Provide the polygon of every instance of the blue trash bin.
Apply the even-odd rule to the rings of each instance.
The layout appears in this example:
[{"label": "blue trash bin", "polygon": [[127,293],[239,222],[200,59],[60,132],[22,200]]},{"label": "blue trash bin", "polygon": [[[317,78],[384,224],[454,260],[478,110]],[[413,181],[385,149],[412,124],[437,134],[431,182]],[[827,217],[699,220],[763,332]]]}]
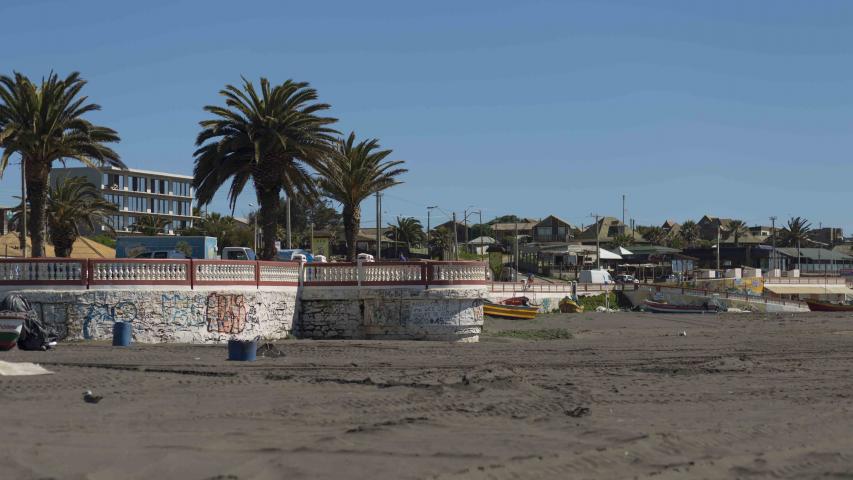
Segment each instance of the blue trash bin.
[{"label": "blue trash bin", "polygon": [[113,328],[113,338],[112,345],[125,347],[130,345],[132,337],[132,322],[123,322],[119,321],[114,323]]},{"label": "blue trash bin", "polygon": [[235,361],[256,361],[257,343],[257,339],[253,340],[228,340],[228,360]]}]

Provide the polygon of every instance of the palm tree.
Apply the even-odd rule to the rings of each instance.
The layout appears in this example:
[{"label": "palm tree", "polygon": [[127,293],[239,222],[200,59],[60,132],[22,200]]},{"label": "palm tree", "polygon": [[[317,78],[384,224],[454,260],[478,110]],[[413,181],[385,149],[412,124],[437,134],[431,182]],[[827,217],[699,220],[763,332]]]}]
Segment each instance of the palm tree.
[{"label": "palm tree", "polygon": [[431,257],[433,251],[438,251],[443,259],[446,253],[452,248],[453,242],[453,233],[447,228],[443,226],[433,229],[430,233],[429,246],[429,253]]},{"label": "palm tree", "polygon": [[93,124],[83,118],[86,113],[100,109],[99,105],[87,102],[88,97],[79,95],[86,83],[76,71],[63,79],[53,72],[38,85],[22,74],[15,72],[14,77],[0,75],[0,148],[4,149],[0,162],[0,172],[4,171],[14,153],[20,154],[32,215],[28,223],[32,237],[32,257],[44,256],[46,218],[48,205],[49,175],[54,161],[77,160],[89,166],[98,167],[108,165],[125,168],[117,153],[105,144],[120,141],[117,133],[111,129]]},{"label": "palm tree", "polygon": [[633,245],[634,242],[632,237],[630,235],[621,234],[614,236],[610,243],[613,248],[626,247]]},{"label": "palm tree", "polygon": [[801,243],[804,241],[810,241],[809,237],[809,233],[811,230],[811,224],[804,218],[797,216],[789,219],[786,227],[782,229],[781,236],[782,244],[791,247],[797,246],[797,268],[801,268],[800,261],[800,255]]},{"label": "palm tree", "polygon": [[[88,181],[85,177],[72,177],[64,180],[49,188],[47,204],[47,229],[50,241],[54,245],[56,257],[70,257],[74,243],[81,235],[81,225],[85,226],[89,231],[95,231],[100,224],[112,229],[107,222],[110,215],[119,211],[114,203],[102,199],[96,186]],[[20,225],[21,215],[21,208],[19,204],[11,220],[12,225],[16,227]],[[30,212],[30,204],[27,211]]]},{"label": "palm tree", "polygon": [[270,260],[275,256],[276,218],[280,195],[283,190],[288,196],[314,198],[317,192],[308,167],[317,168],[323,159],[333,148],[336,131],[328,127],[337,119],[318,116],[318,112],[329,109],[329,105],[316,102],[318,94],[308,83],[289,80],[280,85],[272,86],[266,78],[260,78],[260,93],[249,80],[243,79],[242,89],[228,84],[220,93],[225,99],[226,106],[205,106],[205,110],[216,118],[200,122],[202,129],[196,141],[194,184],[200,206],[209,204],[218,190],[231,178],[228,196],[232,211],[236,206],[237,198],[249,181],[253,183],[260,211],[259,220],[263,242],[259,257]]},{"label": "palm tree", "polygon": [[668,233],[662,228],[658,226],[646,228],[642,235],[653,245],[664,245],[669,237]]},{"label": "palm tree", "polygon": [[160,233],[164,233],[168,221],[164,218],[160,216],[152,214],[146,214],[138,217],[135,222],[131,227],[132,231],[146,235],[156,235]]},{"label": "palm tree", "polygon": [[729,233],[729,237],[733,237],[735,246],[739,246],[739,238],[746,235],[750,232],[745,221],[739,220],[732,220],[728,226]]},{"label": "palm tree", "polygon": [[397,217],[396,224],[388,224],[392,229],[392,236],[395,241],[405,242],[410,250],[413,245],[420,244],[425,238],[423,227],[419,220],[412,217]]},{"label": "palm tree", "polygon": [[700,233],[699,227],[697,223],[691,220],[687,220],[682,224],[680,228],[679,233],[682,238],[687,246],[689,247],[693,245],[699,237]]},{"label": "palm tree", "polygon": [[360,227],[361,203],[371,195],[403,182],[395,178],[408,170],[399,167],[404,161],[383,161],[393,150],[381,150],[377,139],[365,140],[355,144],[356,134],[351,132],[347,139],[339,141],[336,149],[318,169],[320,175],[319,184],[325,196],[342,204],[345,235],[349,260],[354,261],[356,257],[356,244],[355,239]]},{"label": "palm tree", "polygon": [[204,216],[199,222],[198,228],[203,232],[203,235],[217,237],[217,245],[221,248],[232,245],[226,245],[226,239],[236,227],[236,223],[233,217],[227,216],[223,216],[219,213],[215,212],[211,212]]}]

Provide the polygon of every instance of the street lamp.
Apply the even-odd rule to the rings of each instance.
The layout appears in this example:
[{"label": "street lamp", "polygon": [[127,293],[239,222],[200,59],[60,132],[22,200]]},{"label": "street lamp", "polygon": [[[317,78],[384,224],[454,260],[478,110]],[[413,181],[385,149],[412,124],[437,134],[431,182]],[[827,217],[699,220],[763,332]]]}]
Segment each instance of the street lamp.
[{"label": "street lamp", "polygon": [[[258,214],[259,213],[255,212],[254,217],[254,224],[253,245],[253,249],[256,255],[258,251]],[[256,206],[252,203],[249,203],[248,206],[253,209]]]},{"label": "street lamp", "polygon": [[[468,211],[468,209],[474,207],[473,205],[469,205],[464,212],[465,234],[465,239],[466,248],[467,250],[469,241],[468,234],[468,216],[476,213],[479,214],[479,219],[481,228],[480,235],[480,249],[482,250],[483,243],[482,234],[482,210],[480,209]],[[483,254],[480,251],[479,254]]]}]

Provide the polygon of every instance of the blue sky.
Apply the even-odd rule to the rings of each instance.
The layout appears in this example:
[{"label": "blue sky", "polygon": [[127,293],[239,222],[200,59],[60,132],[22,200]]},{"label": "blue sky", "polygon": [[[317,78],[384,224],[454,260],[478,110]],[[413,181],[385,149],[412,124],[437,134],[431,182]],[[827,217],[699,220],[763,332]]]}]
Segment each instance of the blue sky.
[{"label": "blue sky", "polygon": [[[853,233],[849,194],[853,170],[853,1],[573,1],[293,2],[151,1],[141,2],[4,0],[1,4],[0,72],[20,71],[37,79],[48,72],[80,71],[89,82],[85,92],[104,108],[91,119],[117,129],[123,139],[117,148],[128,166],[190,174],[195,140],[204,105],[220,103],[218,90],[245,77],[309,81],[332,107],[341,131],[377,138],[410,168],[404,184],[386,192],[384,216],[409,215],[425,219],[427,204],[459,212],[469,205],[484,208],[484,218],[510,213],[537,218],[555,213],[575,224],[589,224],[592,212],[621,217],[621,195],[628,195],[628,216],[643,225],[699,217],[706,213],[766,224],[768,216],[800,216]],[[10,166],[0,184],[0,202],[10,204],[19,187],[19,170]],[[374,225],[373,201],[364,203],[364,226]],[[244,215],[254,195],[247,191],[236,212]],[[211,208],[226,211],[224,193]]]}]

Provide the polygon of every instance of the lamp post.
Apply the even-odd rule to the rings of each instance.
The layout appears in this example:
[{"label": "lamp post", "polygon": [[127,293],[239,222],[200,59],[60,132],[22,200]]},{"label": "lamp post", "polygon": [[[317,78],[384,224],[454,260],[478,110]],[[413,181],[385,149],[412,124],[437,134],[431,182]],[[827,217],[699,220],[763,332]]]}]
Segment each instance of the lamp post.
[{"label": "lamp post", "polygon": [[[477,213],[480,215],[480,224],[482,229],[482,209],[474,210],[467,210],[475,206],[469,205],[464,212],[465,236],[465,241],[466,248],[467,250],[469,241],[468,234],[468,216]],[[480,241],[480,246],[482,249],[482,232],[481,230]]]},{"label": "lamp post", "polygon": [[[257,256],[258,246],[258,214],[256,211],[254,214],[254,219],[253,242],[253,249]],[[255,205],[253,203],[249,203],[248,206],[254,210]]]}]

